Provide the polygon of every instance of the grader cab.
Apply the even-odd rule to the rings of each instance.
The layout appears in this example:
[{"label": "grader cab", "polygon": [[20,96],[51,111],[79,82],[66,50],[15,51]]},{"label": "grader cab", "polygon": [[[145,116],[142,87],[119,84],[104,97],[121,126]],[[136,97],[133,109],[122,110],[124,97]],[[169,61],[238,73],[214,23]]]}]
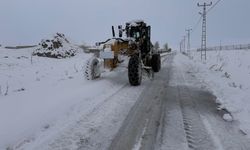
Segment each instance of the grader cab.
[{"label": "grader cab", "polygon": [[[100,77],[101,73],[101,67],[108,68],[111,70],[119,66],[122,61],[120,60],[120,56],[124,55],[129,57],[128,69],[128,73],[129,83],[134,86],[140,85],[142,78],[142,72],[145,72],[149,77],[153,78],[154,72],[159,72],[161,68],[161,59],[160,54],[153,52],[153,48],[150,39],[151,27],[147,25],[144,21],[139,20],[137,21],[126,22],[125,28],[122,28],[122,25],[118,26],[119,33],[119,37],[116,37],[115,34],[114,27],[112,26],[113,39],[112,37],[104,42],[100,42],[96,44],[99,48],[97,52],[91,59],[87,62],[85,70],[85,76],[88,80],[92,80]],[[125,38],[123,35],[125,32]]]}]

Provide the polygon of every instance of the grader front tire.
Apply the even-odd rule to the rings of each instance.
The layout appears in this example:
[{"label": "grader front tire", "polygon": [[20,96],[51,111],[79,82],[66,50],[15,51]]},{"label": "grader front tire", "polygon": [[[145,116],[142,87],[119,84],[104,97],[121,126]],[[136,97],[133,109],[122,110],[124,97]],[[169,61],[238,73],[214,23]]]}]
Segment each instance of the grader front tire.
[{"label": "grader front tire", "polygon": [[100,77],[101,74],[100,69],[100,64],[99,60],[95,57],[91,57],[93,58],[90,58],[87,62],[85,66],[85,69],[84,74],[86,79],[89,80],[93,80]]},{"label": "grader front tire", "polygon": [[140,60],[139,56],[135,55],[133,57],[132,55],[129,61],[128,68],[128,75],[129,81],[132,86],[137,86],[141,84],[142,76],[142,69],[141,58]]}]

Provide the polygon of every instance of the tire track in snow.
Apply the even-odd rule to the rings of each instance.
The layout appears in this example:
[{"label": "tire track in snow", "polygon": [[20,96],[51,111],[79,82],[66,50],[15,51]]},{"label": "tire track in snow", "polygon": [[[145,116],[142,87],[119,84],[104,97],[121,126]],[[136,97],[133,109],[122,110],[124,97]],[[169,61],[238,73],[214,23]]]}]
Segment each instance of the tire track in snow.
[{"label": "tire track in snow", "polygon": [[109,148],[111,150],[126,150],[133,149],[140,150],[138,149],[145,150],[151,150],[155,148],[155,144],[157,139],[157,132],[162,129],[160,127],[162,123],[162,113],[164,112],[163,103],[163,97],[165,94],[169,78],[173,56],[171,55],[166,56],[166,58],[162,59],[163,67],[161,71],[157,73],[154,80],[145,90],[131,110],[128,115],[122,126],[116,136],[113,140]]},{"label": "tire track in snow", "polygon": [[196,105],[192,98],[190,94],[192,93],[187,85],[185,76],[183,73],[182,69],[180,67],[179,76],[179,80],[183,81],[184,85],[185,86],[177,86],[178,90],[179,97],[183,119],[184,129],[186,134],[186,138],[188,143],[188,147],[191,149],[197,150],[202,149],[209,149],[213,150],[217,148],[216,147],[213,142],[210,134],[208,133],[206,128],[201,118],[199,113],[196,109]]},{"label": "tire track in snow", "polygon": [[189,95],[189,91],[185,88],[187,87],[178,87],[179,99],[180,97],[181,110],[183,118],[184,129],[186,134],[186,138],[190,149],[209,149],[213,150],[216,149],[213,142],[204,125],[201,119],[198,111],[196,111],[195,104],[192,100],[192,99]]}]

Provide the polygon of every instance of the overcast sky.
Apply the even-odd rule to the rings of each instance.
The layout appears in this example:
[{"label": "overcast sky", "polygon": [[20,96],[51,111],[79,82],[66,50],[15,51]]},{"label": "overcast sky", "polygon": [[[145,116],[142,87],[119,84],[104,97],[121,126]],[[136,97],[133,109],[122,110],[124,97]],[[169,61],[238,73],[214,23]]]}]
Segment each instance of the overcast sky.
[{"label": "overcast sky", "polygon": [[[98,41],[103,41],[111,36],[111,26],[116,25],[123,24],[127,21],[138,19],[142,19],[152,26],[152,42],[159,41],[162,46],[167,41],[171,47],[178,47],[178,43],[185,34],[185,29],[194,27],[200,16],[198,13],[202,8],[197,7],[197,2],[204,2],[204,0],[0,0],[0,44],[4,45],[37,44],[43,38],[45,38],[56,32],[61,32],[71,38],[74,42],[78,43],[85,42],[89,44],[93,44]],[[208,24],[207,22],[208,45],[217,45],[221,42],[226,43],[230,41],[237,43],[250,43],[250,21],[249,17],[250,13],[250,0],[222,0],[207,16]],[[200,45],[201,27],[201,23],[195,29],[191,36],[192,47],[197,47]],[[215,2],[218,0],[211,0]]]}]

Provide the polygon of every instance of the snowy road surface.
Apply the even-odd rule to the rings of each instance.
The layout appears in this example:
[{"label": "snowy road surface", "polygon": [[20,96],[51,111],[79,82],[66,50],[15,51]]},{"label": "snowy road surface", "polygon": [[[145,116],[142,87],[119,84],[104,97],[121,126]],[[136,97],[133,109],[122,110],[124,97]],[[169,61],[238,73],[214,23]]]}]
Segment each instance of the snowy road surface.
[{"label": "snowy road surface", "polygon": [[[29,53],[25,54],[23,58],[16,60],[16,56],[12,56],[5,50],[1,57],[3,64],[0,69],[6,72],[0,76],[2,87],[6,80],[9,79],[7,83],[10,88],[7,95],[0,95],[1,118],[0,131],[0,149],[31,150],[104,150],[108,149],[119,150],[184,150],[188,149],[203,150],[250,150],[250,140],[247,138],[246,133],[240,130],[238,121],[226,122],[222,117],[226,112],[217,110],[216,97],[209,92],[197,79],[194,73],[189,70],[190,66],[186,61],[182,61],[186,56],[179,54],[173,54],[165,55],[162,60],[162,70],[156,74],[154,81],[144,78],[141,86],[136,87],[132,87],[128,84],[127,73],[127,69],[122,67],[112,72],[107,72],[102,75],[101,79],[94,81],[87,81],[83,79],[80,69],[82,64],[90,55],[80,54],[73,58],[62,60],[56,60],[34,57],[32,64],[30,64]],[[16,92],[19,88],[24,88],[24,90]]]},{"label": "snowy road surface", "polygon": [[[151,83],[150,87],[146,88],[130,112],[109,148],[110,149],[114,149],[125,150],[129,149],[134,150],[150,150],[154,149],[161,150],[184,150],[188,149],[203,150],[250,150],[250,141],[239,128],[237,122],[227,122],[221,117],[227,112],[219,111],[217,109],[216,98],[204,88],[197,86],[200,84],[196,79],[194,75],[190,73],[186,66],[187,64],[182,64],[170,55],[165,62],[162,71],[155,76],[155,80]],[[175,57],[180,57],[179,55]]]},{"label": "snowy road surface", "polygon": [[225,121],[222,117],[226,112],[220,111],[217,110],[216,97],[206,90],[203,85],[198,82],[194,74],[191,73],[187,66],[190,64],[181,61],[185,56],[178,54],[174,60],[168,85],[165,94],[165,98],[163,101],[164,108],[163,126],[161,129],[158,142],[158,149],[165,150],[187,149],[208,150],[240,150],[238,149],[246,150],[250,149],[250,141],[241,130],[240,130],[236,121],[230,122]]}]

